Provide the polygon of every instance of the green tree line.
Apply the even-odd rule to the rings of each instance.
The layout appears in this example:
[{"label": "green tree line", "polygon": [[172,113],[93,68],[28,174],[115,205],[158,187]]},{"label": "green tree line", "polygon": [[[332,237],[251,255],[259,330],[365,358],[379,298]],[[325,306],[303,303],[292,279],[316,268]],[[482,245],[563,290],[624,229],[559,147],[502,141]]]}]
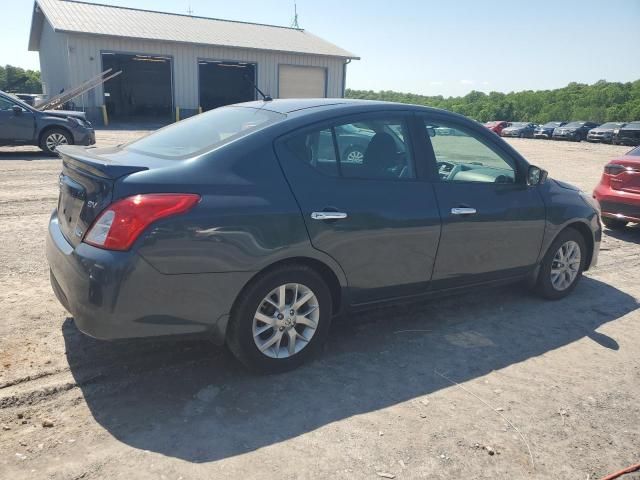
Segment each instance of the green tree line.
[{"label": "green tree line", "polygon": [[0,66],[0,90],[13,93],[42,93],[42,88],[39,71],[27,70],[9,65],[4,67]]},{"label": "green tree line", "polygon": [[640,80],[624,83],[601,80],[591,85],[572,82],[565,87],[551,90],[513,92],[509,93],[473,91],[462,97],[427,96],[388,90],[379,92],[347,89],[345,94],[346,98],[378,100],[424,105],[453,111],[483,122],[494,120],[521,121],[540,123],[551,121],[592,121],[596,122],[619,121],[623,122],[640,121]]}]

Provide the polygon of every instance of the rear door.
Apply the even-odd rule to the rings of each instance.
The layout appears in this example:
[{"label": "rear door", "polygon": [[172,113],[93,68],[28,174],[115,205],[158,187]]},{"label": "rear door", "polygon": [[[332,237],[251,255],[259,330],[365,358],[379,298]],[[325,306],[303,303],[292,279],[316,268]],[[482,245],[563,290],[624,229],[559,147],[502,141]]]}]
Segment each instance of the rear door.
[{"label": "rear door", "polygon": [[425,136],[432,149],[432,161],[435,161],[434,183],[442,220],[442,233],[433,275],[433,288],[445,288],[500,279],[523,274],[530,270],[537,261],[545,228],[545,207],[537,188],[526,185],[524,172],[515,159],[497,145],[497,141],[484,132],[478,132],[456,122],[425,116],[421,123],[426,129]]},{"label": "rear door", "polygon": [[[337,122],[320,124],[285,136],[276,142],[276,149],[284,171],[301,209],[313,246],[333,257],[341,265],[348,279],[352,305],[390,298],[425,293],[431,276],[440,233],[440,220],[432,185],[417,173],[415,161],[416,155],[411,140],[411,115],[398,112],[345,117]],[[349,155],[357,150],[362,155]]]}]

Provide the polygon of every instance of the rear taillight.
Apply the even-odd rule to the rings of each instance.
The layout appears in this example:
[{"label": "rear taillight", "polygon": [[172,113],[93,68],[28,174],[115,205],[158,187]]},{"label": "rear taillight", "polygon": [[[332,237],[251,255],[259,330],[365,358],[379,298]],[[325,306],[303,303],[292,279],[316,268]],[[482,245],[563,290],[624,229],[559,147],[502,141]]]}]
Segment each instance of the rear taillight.
[{"label": "rear taillight", "polygon": [[155,221],[172,216],[186,213],[200,200],[200,196],[196,194],[141,194],[118,200],[105,209],[97,218],[84,237],[84,242],[97,247],[112,250],[128,250],[144,230]]},{"label": "rear taillight", "polygon": [[625,171],[626,169],[625,167],[620,165],[614,164],[606,164],[604,168],[604,172],[610,175],[617,175]]}]

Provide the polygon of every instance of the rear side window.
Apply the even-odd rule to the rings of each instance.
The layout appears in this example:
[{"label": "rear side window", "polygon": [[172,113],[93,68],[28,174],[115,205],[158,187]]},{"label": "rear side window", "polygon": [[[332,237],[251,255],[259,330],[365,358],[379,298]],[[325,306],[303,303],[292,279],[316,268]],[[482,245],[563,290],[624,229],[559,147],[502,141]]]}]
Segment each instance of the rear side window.
[{"label": "rear side window", "polygon": [[407,125],[403,119],[380,119],[376,118],[341,124],[326,128],[308,131],[294,136],[286,142],[287,147],[298,159],[324,174],[337,177],[388,180],[399,180],[415,178],[415,168],[408,140]]},{"label": "rear side window", "polygon": [[268,125],[284,119],[286,115],[267,110],[243,107],[222,107],[193,117],[161,129],[147,136],[126,145],[124,149],[168,159],[183,159],[203,153],[221,145],[245,136]]}]

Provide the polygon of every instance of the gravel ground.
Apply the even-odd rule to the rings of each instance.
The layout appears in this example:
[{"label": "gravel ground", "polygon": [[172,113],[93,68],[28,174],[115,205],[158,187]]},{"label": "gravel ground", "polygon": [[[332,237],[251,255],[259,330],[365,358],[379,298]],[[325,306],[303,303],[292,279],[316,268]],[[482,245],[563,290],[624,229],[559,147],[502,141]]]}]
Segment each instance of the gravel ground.
[{"label": "gravel ground", "polygon": [[[640,227],[605,234],[598,268],[588,273],[572,296],[559,302],[544,302],[517,286],[366,313],[335,325],[322,358],[286,375],[259,377],[245,373],[226,351],[201,340],[141,340],[100,342],[81,335],[50,289],[43,247],[48,217],[56,202],[60,162],[29,149],[0,149],[0,310],[4,319],[0,324],[0,478],[23,479],[165,478],[170,479],[250,478],[356,478],[595,479],[640,460]],[[592,190],[607,159],[625,152],[625,147],[515,139],[509,141],[532,162],[549,170],[552,176]],[[99,145],[118,144],[143,132],[98,131]]]}]

